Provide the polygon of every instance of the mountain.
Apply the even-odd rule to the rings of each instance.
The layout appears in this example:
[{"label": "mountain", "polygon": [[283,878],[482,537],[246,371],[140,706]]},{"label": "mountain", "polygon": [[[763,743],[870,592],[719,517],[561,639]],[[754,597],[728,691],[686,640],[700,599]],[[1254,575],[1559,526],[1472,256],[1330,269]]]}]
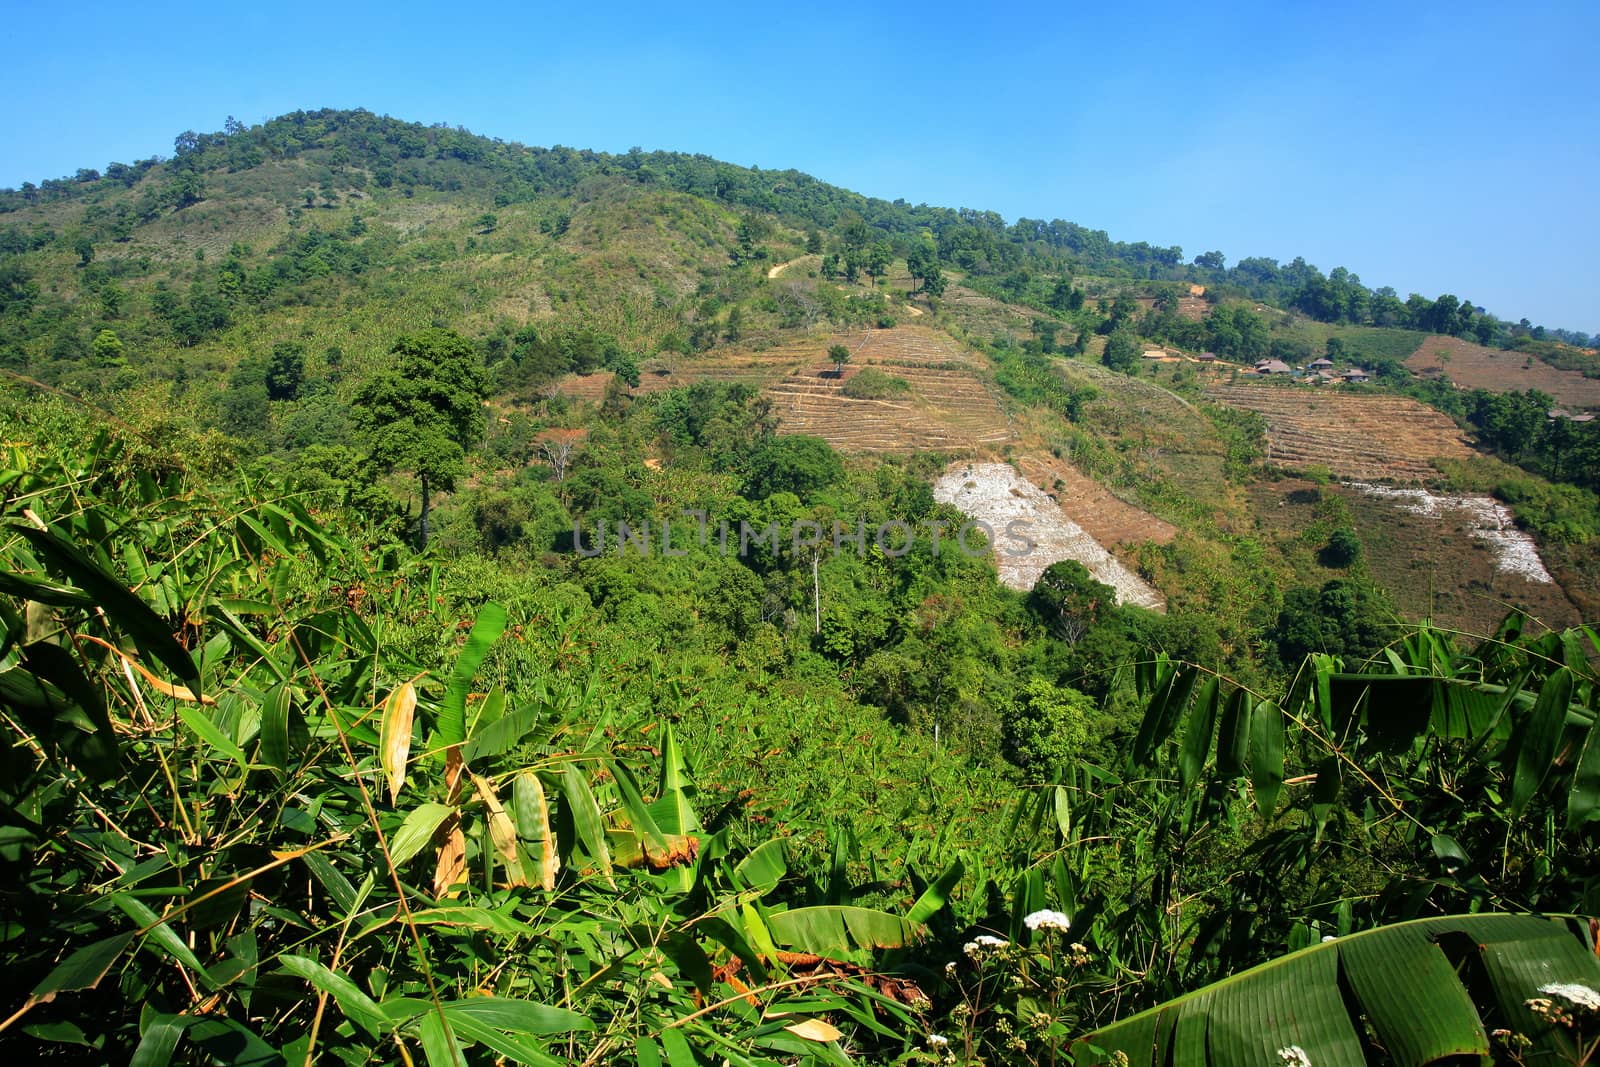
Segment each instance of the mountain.
[{"label": "mountain", "polygon": [[[307,450],[334,448],[349,471],[366,449],[350,405],[367,384],[393,366],[396,339],[433,327],[457,331],[478,347],[501,418],[490,429],[515,435],[574,420],[551,406],[645,396],[703,381],[758,389],[786,431],[816,433],[850,454],[924,452],[1006,458],[1063,506],[1063,517],[1111,548],[1177,609],[1219,621],[1231,644],[1259,629],[1248,590],[1330,580],[1345,571],[1318,563],[1319,540],[1360,512],[1371,542],[1400,548],[1368,560],[1407,613],[1484,630],[1512,602],[1555,625],[1573,620],[1598,586],[1583,545],[1592,503],[1480,464],[1433,479],[1434,463],[1476,453],[1420,436],[1373,448],[1337,436],[1345,417],[1283,411],[1218,389],[1217,375],[1269,356],[1298,366],[1324,354],[1443,410],[1502,456],[1559,482],[1591,480],[1589,424],[1561,422],[1574,440],[1556,440],[1532,404],[1470,400],[1448,378],[1507,390],[1537,385],[1574,414],[1593,406],[1600,359],[1526,325],[1507,325],[1448,294],[1433,300],[1365,288],[1354,274],[1248,257],[1229,268],[1221,255],[1119,241],[1083,226],[864,198],[795,171],[762,171],[683,154],[535,148],[356,111],[317,111],[176,139],[173,158],[112,165],[0,195],[0,365],[70,394],[117,407],[161,405],[282,465],[304,464]],[[1497,557],[1465,569],[1440,544],[1477,537],[1468,512],[1414,530],[1337,487],[1282,488],[1248,473],[1262,462],[1356,479],[1423,478],[1474,492],[1498,489],[1540,539],[1557,581],[1504,584]],[[1225,545],[1270,530],[1267,564],[1241,563]],[[855,354],[850,381],[829,370],[824,351],[840,342]],[[1212,588],[1187,582],[1183,552],[1204,560]],[[1167,354],[1219,353],[1220,364],[1140,357],[1162,346]],[[1348,504],[1294,505],[1312,491]]]}]

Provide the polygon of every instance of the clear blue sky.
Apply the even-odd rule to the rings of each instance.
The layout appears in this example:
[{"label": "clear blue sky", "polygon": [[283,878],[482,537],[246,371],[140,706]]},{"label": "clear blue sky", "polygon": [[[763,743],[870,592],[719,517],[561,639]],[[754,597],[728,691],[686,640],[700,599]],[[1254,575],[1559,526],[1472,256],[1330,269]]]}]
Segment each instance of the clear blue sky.
[{"label": "clear blue sky", "polygon": [[1293,4],[1153,1],[1133,8],[1066,2],[995,6],[933,3],[760,5],[565,3],[559,5],[275,4],[235,13],[230,5],[21,3],[6,16],[13,43],[0,70],[0,187],[171,151],[177,132],[219,130],[227,114],[251,123],[299,108],[358,106],[410,120],[456,124],[508,140],[620,151],[634,145],[705,153],[736,163],[795,168],[873,196],[1079,222],[1123,239],[1182,245],[1188,257],[1209,249],[1348,267],[1370,285],[1468,298],[1503,317],[1599,332],[1600,91],[1593,74],[1600,2]]}]

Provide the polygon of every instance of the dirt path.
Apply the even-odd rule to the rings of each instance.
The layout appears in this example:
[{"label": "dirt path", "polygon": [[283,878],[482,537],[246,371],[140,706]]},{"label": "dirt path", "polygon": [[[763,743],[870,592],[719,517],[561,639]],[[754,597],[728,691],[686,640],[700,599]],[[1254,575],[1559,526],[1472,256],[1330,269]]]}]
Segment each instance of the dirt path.
[{"label": "dirt path", "polygon": [[767,271],[767,279],[775,279],[788,267],[802,261],[805,257],[801,257],[779,264],[773,266]]}]

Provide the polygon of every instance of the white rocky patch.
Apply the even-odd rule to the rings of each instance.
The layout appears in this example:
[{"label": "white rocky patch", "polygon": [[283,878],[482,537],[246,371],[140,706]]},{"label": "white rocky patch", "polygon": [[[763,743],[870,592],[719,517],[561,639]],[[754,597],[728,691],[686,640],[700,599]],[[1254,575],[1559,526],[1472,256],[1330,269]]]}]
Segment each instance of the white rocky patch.
[{"label": "white rocky patch", "polygon": [[[1166,606],[1163,596],[1129,569],[1064,513],[1057,503],[1006,463],[955,463],[934,483],[933,490],[936,500],[955,506],[971,519],[985,523],[996,532],[994,550],[1001,581],[1013,589],[1030,590],[1048,565],[1070,558],[1082,563],[1095,579],[1114,588],[1118,601],[1164,612]],[[1010,522],[1027,523],[1016,528],[1035,545],[1024,554],[1013,555],[1025,546],[1005,533]]]},{"label": "white rocky patch", "polygon": [[1387,500],[1406,512],[1429,518],[1440,518],[1447,510],[1464,514],[1471,534],[1489,545],[1497,571],[1520,576],[1533,583],[1553,584],[1553,579],[1544,565],[1532,538],[1516,526],[1510,508],[1486,495],[1439,495],[1422,489],[1404,488],[1361,482],[1346,482],[1345,485],[1376,498]]}]

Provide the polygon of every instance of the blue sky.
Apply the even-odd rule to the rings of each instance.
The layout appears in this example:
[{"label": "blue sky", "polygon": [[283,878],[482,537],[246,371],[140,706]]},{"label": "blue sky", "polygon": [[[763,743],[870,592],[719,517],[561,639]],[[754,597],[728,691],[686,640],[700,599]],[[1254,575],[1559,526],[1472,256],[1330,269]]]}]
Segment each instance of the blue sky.
[{"label": "blue sky", "polygon": [[299,108],[359,106],[405,119],[456,124],[507,140],[621,151],[633,146],[701,152],[739,164],[795,168],[873,196],[1083,223],[1122,239],[1181,245],[1189,257],[1209,249],[1348,267],[1370,285],[1468,298],[1501,316],[1599,333],[1600,93],[1591,76],[1600,2],[1326,4],[1153,2],[1119,11],[1107,4],[977,4],[629,5],[279,4],[233,13],[228,5],[21,3],[7,15],[14,43],[0,72],[0,186],[169,152],[177,132],[219,129],[228,114],[250,123]]}]

